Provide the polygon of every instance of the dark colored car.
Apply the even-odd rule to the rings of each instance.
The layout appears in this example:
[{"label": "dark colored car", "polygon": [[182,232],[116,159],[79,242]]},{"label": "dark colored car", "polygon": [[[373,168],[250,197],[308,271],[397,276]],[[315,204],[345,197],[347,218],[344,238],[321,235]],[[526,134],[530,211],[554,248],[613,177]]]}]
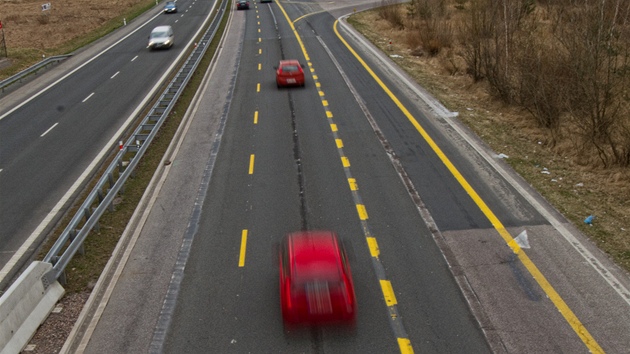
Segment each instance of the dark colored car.
[{"label": "dark colored car", "polygon": [[237,10],[245,9],[249,9],[249,1],[247,0],[238,0],[236,4],[237,8]]},{"label": "dark colored car", "polygon": [[177,8],[176,3],[172,1],[168,1],[165,5],[163,11],[165,13],[177,13]]},{"label": "dark colored car", "polygon": [[330,231],[303,231],[289,234],[284,238],[279,251],[280,285],[280,292],[282,315],[286,324],[293,325],[346,324],[354,324],[356,317],[356,302],[354,288],[350,268],[345,250],[335,233]]},{"label": "dark colored car", "polygon": [[262,3],[271,2],[273,1],[271,0],[261,0],[260,2]]},{"label": "dark colored car", "polygon": [[305,86],[305,78],[304,74],[303,67],[297,60],[292,59],[290,60],[281,60],[276,68],[276,81],[278,87],[287,86]]}]

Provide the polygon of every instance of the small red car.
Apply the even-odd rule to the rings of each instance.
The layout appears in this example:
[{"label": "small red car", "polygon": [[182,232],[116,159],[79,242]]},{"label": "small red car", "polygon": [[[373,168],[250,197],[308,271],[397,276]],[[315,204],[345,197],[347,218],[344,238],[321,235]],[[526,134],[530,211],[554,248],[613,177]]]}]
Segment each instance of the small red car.
[{"label": "small red car", "polygon": [[303,67],[298,60],[290,59],[292,60],[281,60],[276,68],[276,81],[278,87],[285,86],[305,86],[305,78],[304,74]]},{"label": "small red car", "polygon": [[282,313],[285,323],[292,325],[313,325],[333,323],[354,324],[356,317],[356,301],[351,272],[345,250],[335,233],[330,231],[303,231],[289,234],[284,239],[280,247],[279,257],[280,279],[280,293]]}]

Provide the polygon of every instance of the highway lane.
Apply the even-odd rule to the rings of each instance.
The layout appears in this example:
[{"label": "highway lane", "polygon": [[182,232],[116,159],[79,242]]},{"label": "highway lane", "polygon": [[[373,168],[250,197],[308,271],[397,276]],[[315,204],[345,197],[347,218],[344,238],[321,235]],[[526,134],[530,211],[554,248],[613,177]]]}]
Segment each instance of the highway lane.
[{"label": "highway lane", "polygon": [[[57,211],[59,200],[77,183],[83,184],[84,172],[95,160],[102,159],[101,151],[116,148],[110,143],[129,123],[129,117],[137,112],[136,107],[147,100],[147,96],[180,54],[206,18],[214,2],[181,0],[178,14],[162,15],[160,5],[144,18],[128,25],[139,28],[119,42],[85,59],[77,59],[76,65],[81,67],[50,87],[22,98],[27,103],[20,106],[7,103],[2,106],[0,125],[0,211],[0,268],[11,259],[15,263],[14,253],[24,244],[31,250],[38,248],[38,243],[25,242],[34,231],[42,232],[40,240],[51,228],[65,210],[65,204]],[[175,46],[168,51],[150,51],[146,48],[148,35],[154,26],[172,24],[175,34]],[[50,212],[54,215],[47,225],[40,224]],[[21,260],[25,261],[31,255],[27,253]]]},{"label": "highway lane", "polygon": [[[335,69],[329,59],[313,60],[313,66],[321,69],[327,79],[309,80],[305,89],[276,89],[272,67],[281,57],[304,59],[298,44],[281,12],[275,6],[257,5],[258,12],[247,11],[244,46],[239,66],[239,74],[223,142],[186,269],[165,347],[166,352],[234,351],[239,352],[271,351],[290,352],[392,352],[399,350],[398,339],[410,340],[426,351],[442,352],[455,351],[484,352],[488,350],[484,340],[426,227],[405,192],[404,188],[363,116],[361,110],[339,76],[325,74]],[[272,249],[285,233],[300,229],[334,229],[350,245],[353,252],[359,316],[356,329],[348,332],[327,328],[301,332],[284,331],[280,314],[276,266]],[[362,226],[326,110],[319,93],[333,87],[332,95],[326,94],[327,101],[348,142],[371,152],[371,162],[376,166],[369,178],[379,180],[380,205],[389,213],[370,213],[370,224],[386,225],[392,223],[396,228],[376,235],[381,242],[394,240],[383,247],[404,260],[387,262],[385,272],[395,274],[401,280],[393,285],[395,289],[404,282],[406,291],[431,301],[399,302],[405,327],[413,328],[409,338],[397,338],[398,333],[393,333],[382,291],[374,270]],[[238,266],[243,230],[247,232],[246,258],[244,267]],[[278,24],[281,41],[279,47],[269,8],[273,11]],[[287,4],[288,12],[298,17],[300,8]],[[346,122],[352,122],[358,126],[349,130]]]}]

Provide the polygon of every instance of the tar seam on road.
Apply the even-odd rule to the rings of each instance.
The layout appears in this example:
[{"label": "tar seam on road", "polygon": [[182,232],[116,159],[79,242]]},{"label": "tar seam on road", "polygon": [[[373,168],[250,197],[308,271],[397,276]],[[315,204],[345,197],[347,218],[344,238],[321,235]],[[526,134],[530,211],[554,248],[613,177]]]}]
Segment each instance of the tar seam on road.
[{"label": "tar seam on road", "polygon": [[[371,256],[371,259],[373,268],[379,281],[388,312],[389,323],[395,335],[400,352],[404,354],[413,353],[413,348],[409,339],[396,303],[393,289],[390,282],[387,279],[385,269],[378,257]],[[349,186],[354,201],[356,205],[357,211],[364,235],[368,244],[374,245],[376,241],[369,228],[368,221],[368,214],[358,191],[358,186],[351,173],[349,160],[343,151],[343,141],[339,136],[336,126],[331,126],[332,132],[345,175],[348,181],[352,181]],[[327,118],[331,124],[334,124],[333,115],[317,77],[304,44],[294,25],[290,20],[288,15],[280,3],[277,3],[288,22],[304,55],[309,70],[315,83]],[[328,51],[328,55],[332,54]]]}]

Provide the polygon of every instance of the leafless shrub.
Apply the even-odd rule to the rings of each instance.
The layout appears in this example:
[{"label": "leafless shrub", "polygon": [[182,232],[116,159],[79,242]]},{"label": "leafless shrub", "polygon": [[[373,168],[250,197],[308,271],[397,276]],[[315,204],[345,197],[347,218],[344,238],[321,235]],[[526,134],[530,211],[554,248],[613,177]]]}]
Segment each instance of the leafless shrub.
[{"label": "leafless shrub", "polygon": [[413,0],[409,6],[414,10],[409,12],[412,16],[411,21],[415,30],[415,34],[419,39],[422,44],[423,50],[431,56],[437,55],[443,48],[451,46],[454,38],[454,32],[451,24],[448,20],[448,15],[444,0]]},{"label": "leafless shrub", "polygon": [[378,9],[378,13],[381,18],[389,22],[394,28],[399,29],[404,29],[405,25],[403,16],[400,11],[400,7],[395,4],[393,0],[383,0],[381,4],[382,6]]}]

